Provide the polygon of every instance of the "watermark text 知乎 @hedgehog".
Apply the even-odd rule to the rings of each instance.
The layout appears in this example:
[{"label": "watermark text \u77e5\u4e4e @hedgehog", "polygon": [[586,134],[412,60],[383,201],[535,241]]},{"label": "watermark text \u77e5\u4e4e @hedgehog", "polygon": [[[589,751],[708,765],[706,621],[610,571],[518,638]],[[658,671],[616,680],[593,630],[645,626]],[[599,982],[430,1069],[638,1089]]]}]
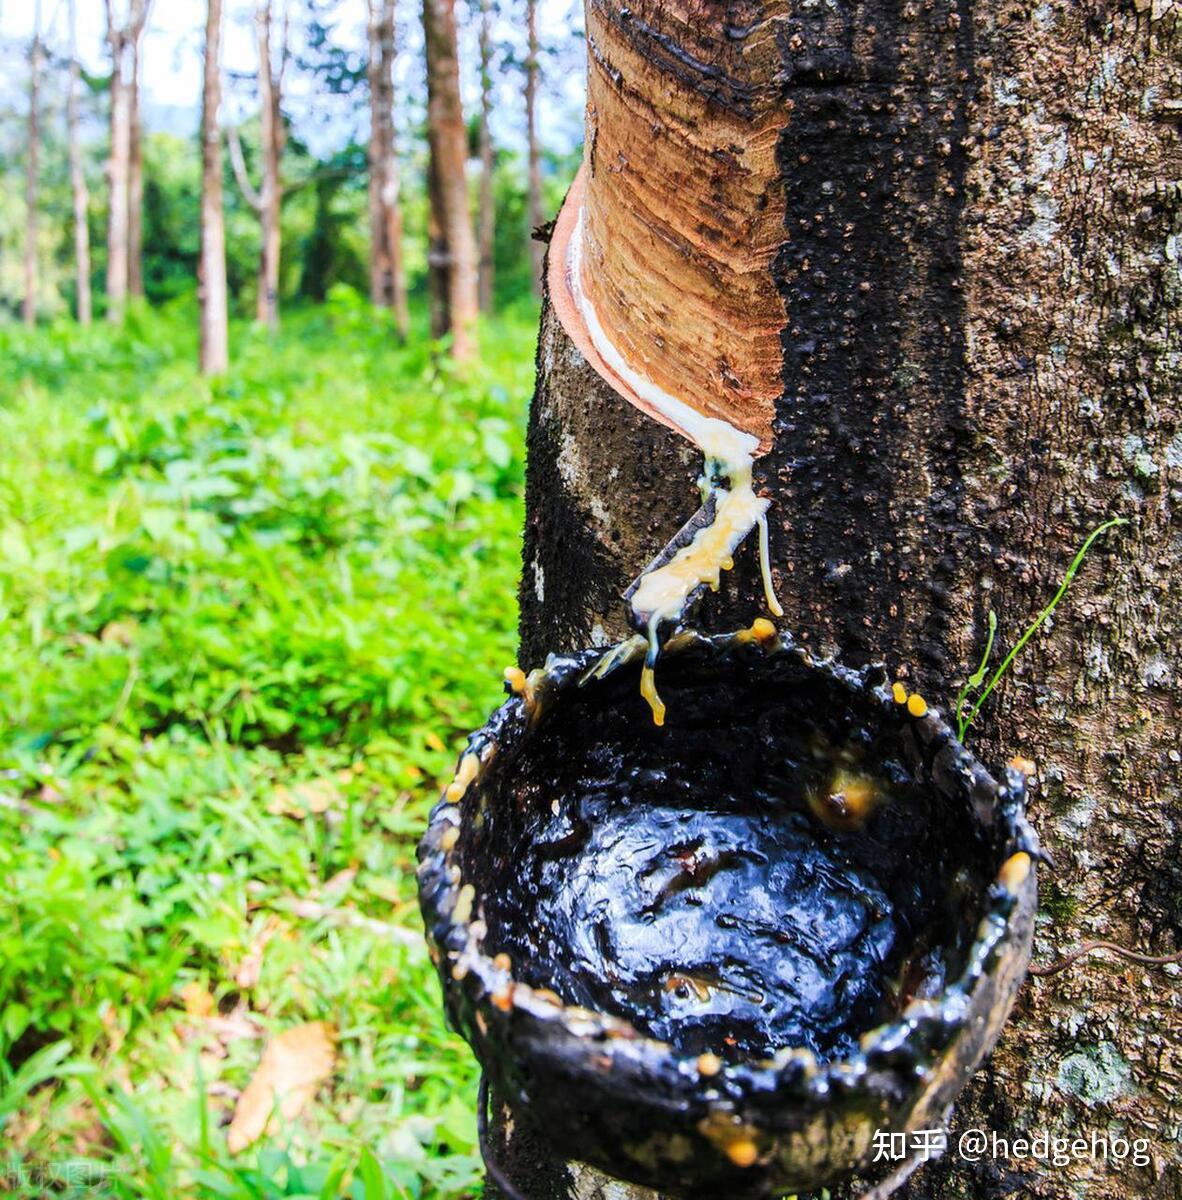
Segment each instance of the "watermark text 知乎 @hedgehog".
[{"label": "watermark text \u77e5\u4e4e @hedgehog", "polygon": [[910,1132],[876,1131],[873,1140],[874,1162],[901,1161],[912,1157],[924,1160],[940,1157],[950,1151],[966,1163],[990,1160],[1014,1163],[1033,1161],[1057,1167],[1065,1167],[1076,1161],[1104,1162],[1119,1167],[1127,1164],[1138,1167],[1148,1166],[1151,1161],[1149,1140],[1143,1137],[1129,1138],[1099,1130],[1074,1136],[1054,1135],[1044,1131],[1030,1135],[1008,1135],[980,1127],[952,1133],[938,1129],[915,1130]]}]

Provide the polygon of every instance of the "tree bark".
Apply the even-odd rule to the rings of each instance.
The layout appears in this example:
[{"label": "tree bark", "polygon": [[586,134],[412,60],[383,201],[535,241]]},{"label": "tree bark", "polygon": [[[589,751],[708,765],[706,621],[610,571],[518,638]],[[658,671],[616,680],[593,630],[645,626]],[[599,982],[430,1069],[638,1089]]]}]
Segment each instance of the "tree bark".
[{"label": "tree bark", "polygon": [[405,341],[409,326],[408,302],[402,251],[402,219],[400,199],[400,176],[397,156],[394,121],[395,9],[394,0],[370,0],[368,79],[371,105],[371,129],[369,151],[369,199],[371,242],[371,300],[375,305],[393,310],[398,335]]},{"label": "tree bark", "polygon": [[140,42],[138,36],[130,42],[131,73],[128,88],[129,127],[128,190],[128,293],[132,298],[145,296],[143,272],[143,203],[144,181],[142,131],[140,104]]},{"label": "tree bark", "polygon": [[272,16],[272,0],[259,0],[255,15],[259,60],[259,89],[261,121],[262,182],[260,192],[261,249],[258,279],[257,320],[275,331],[279,325],[279,299],[282,185],[281,162],[286,140],[286,133],[281,110],[284,77],[288,54],[288,15],[285,7],[284,27],[278,67],[273,64],[271,40]]},{"label": "tree bark", "polygon": [[460,363],[473,359],[477,351],[475,332],[478,303],[476,249],[471,219],[466,175],[467,143],[461,100],[454,0],[424,0],[423,10],[428,92],[428,132],[430,148],[428,187],[430,202],[429,237],[429,268],[432,332],[436,338],[451,334],[453,358]]},{"label": "tree bark", "polygon": [[200,310],[200,369],[206,376],[225,372],[229,366],[227,297],[221,140],[218,118],[221,87],[221,54],[222,0],[208,0],[205,36],[202,130],[201,244],[198,277],[198,294]]},{"label": "tree bark", "polygon": [[494,155],[490,124],[492,101],[492,35],[491,31],[492,9],[491,0],[481,0],[479,41],[481,92],[479,132],[480,180],[478,216],[479,307],[482,312],[491,313],[493,305],[495,217],[495,203],[493,189]]},{"label": "tree bark", "polygon": [[527,181],[528,241],[531,266],[531,285],[536,296],[541,294],[544,253],[544,245],[533,235],[544,223],[539,141],[537,134],[537,96],[540,70],[537,25],[537,0],[526,0],[527,34],[527,56],[525,68],[525,96],[527,139]]},{"label": "tree bark", "polygon": [[[583,286],[625,361],[678,398],[761,438],[756,485],[771,501],[771,556],[786,627],[815,652],[856,664],[879,659],[945,710],[983,653],[989,610],[996,611],[1003,654],[1047,602],[1085,535],[1114,512],[1130,524],[1098,542],[1053,618],[1026,647],[968,735],[977,754],[998,766],[1016,752],[1039,764],[1031,817],[1056,864],[1044,883],[1035,957],[1045,963],[1090,938],[1108,938],[1151,956],[1182,948],[1182,795],[1179,788],[1180,622],[1182,415],[1176,310],[1182,295],[1178,128],[1182,26],[1176,4],[1049,0],[1035,8],[989,0],[896,4],[883,0],[753,0],[721,35],[690,0],[591,0]],[[1178,1133],[1182,1099],[1182,1018],[1176,972],[1097,953],[1026,985],[999,1048],[957,1105],[949,1155],[925,1168],[897,1194],[920,1200],[1017,1196],[1122,1200],[1182,1197]],[[544,305],[530,433],[521,621],[521,663],[628,634],[623,590],[697,506],[701,454],[591,367],[562,318],[570,303]],[[1058,1168],[1022,1156],[968,1162],[956,1154],[956,1134],[976,1126],[1010,1137],[1115,1132],[1149,1139],[1149,1166],[1076,1159]],[[708,631],[736,627],[765,612],[754,550],[748,546],[694,620]],[[527,1197],[594,1196],[604,1181],[568,1163],[520,1174]],[[495,1130],[509,1163],[546,1157],[501,1115]]]},{"label": "tree bark", "polygon": [[35,326],[37,313],[38,269],[38,226],[40,131],[39,124],[41,56],[41,0],[34,0],[34,26],[29,55],[29,108],[27,121],[26,196],[26,219],[24,257],[24,289],[22,313],[25,326]]},{"label": "tree bark", "polygon": [[67,100],[68,149],[73,207],[77,320],[84,328],[92,323],[91,270],[89,232],[89,195],[81,153],[79,103],[80,67],[77,51],[76,22],[76,0],[69,0],[68,11],[70,62]]},{"label": "tree bark", "polygon": [[131,166],[132,154],[132,85],[128,73],[128,60],[135,50],[147,19],[149,0],[131,0],[126,22],[120,24],[116,17],[113,0],[105,0],[107,38],[112,64],[110,95],[110,147],[107,171],[109,186],[108,224],[107,299],[107,319],[116,324],[123,323],[130,279]]}]

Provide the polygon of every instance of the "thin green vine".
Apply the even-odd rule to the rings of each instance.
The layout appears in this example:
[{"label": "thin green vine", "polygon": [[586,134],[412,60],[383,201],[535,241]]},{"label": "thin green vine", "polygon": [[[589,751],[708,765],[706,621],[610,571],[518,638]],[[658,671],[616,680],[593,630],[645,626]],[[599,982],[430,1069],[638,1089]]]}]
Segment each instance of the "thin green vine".
[{"label": "thin green vine", "polygon": [[1053,613],[1064,597],[1074,577],[1094,542],[1109,529],[1128,524],[1127,518],[1115,517],[1104,522],[1090,533],[1072,561],[1056,593],[1014,645],[966,712],[964,707],[970,692],[984,681],[997,627],[997,618],[993,610],[989,610],[989,631],[985,650],[978,668],[966,681],[957,697],[954,709],[958,727],[958,737],[962,742],[984,703],[1029,640]]},{"label": "thin green vine", "polygon": [[965,682],[956,699],[954,710],[958,724],[958,738],[963,741],[969,724],[964,719],[962,710],[969,693],[973,689],[981,686],[984,681],[987,667],[991,654],[997,628],[997,615],[991,607],[988,612],[988,633],[986,645],[978,668]]}]

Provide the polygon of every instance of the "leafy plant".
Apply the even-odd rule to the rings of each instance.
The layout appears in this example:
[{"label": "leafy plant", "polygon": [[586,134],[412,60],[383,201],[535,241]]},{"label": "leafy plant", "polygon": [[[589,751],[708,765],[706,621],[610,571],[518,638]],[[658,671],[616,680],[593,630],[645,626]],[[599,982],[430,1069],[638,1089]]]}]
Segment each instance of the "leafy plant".
[{"label": "leafy plant", "polygon": [[[1104,522],[1090,533],[1074,557],[1054,596],[1022,634],[983,687],[997,627],[996,613],[990,608],[988,615],[988,635],[986,645],[978,668],[966,681],[956,699],[954,708],[958,729],[958,737],[963,740],[985,701],[993,691],[1030,639],[1054,612],[1065,596],[1077,572],[1095,541],[1109,529],[1127,524],[1126,518],[1113,517]],[[981,688],[966,711],[964,707],[972,691]]]},{"label": "leafy plant", "polygon": [[[459,1197],[478,1186],[471,1055],[445,1026],[415,907],[414,843],[462,738],[501,696],[501,670],[514,654],[525,421],[536,316],[526,310],[487,331],[483,368],[458,379],[424,341],[403,347],[357,295],[338,288],[326,307],[288,312],[279,338],[236,325],[234,371],[213,385],[198,378],[188,302],[137,313],[125,330],[0,326],[0,823],[0,1176],[16,1196],[89,1188],[114,1197],[215,1196]],[[271,1034],[320,1019],[340,1030],[338,1070],[296,1122],[234,1156],[224,1130]]]}]

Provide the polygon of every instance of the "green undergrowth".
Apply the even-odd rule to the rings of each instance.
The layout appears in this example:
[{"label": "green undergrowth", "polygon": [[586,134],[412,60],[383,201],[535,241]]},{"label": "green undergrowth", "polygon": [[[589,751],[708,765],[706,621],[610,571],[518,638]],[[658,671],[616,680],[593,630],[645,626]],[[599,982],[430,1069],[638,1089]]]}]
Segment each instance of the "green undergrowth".
[{"label": "green undergrowth", "polygon": [[[234,329],[232,372],[212,384],[197,377],[193,311],[136,312],[126,331],[0,328],[0,923],[0,1191],[15,1195],[460,1197],[477,1188],[472,1062],[462,1042],[445,1029],[418,927],[412,853],[428,807],[463,738],[501,695],[499,671],[514,655],[524,416],[532,375],[535,314],[525,309],[483,330],[484,364],[459,379],[420,334],[403,350],[365,303],[343,290],[321,308],[289,314],[277,338],[245,326]],[[337,1030],[336,1066],[311,1103],[236,1156],[227,1147],[226,1126],[270,1036],[314,1020]]]}]

